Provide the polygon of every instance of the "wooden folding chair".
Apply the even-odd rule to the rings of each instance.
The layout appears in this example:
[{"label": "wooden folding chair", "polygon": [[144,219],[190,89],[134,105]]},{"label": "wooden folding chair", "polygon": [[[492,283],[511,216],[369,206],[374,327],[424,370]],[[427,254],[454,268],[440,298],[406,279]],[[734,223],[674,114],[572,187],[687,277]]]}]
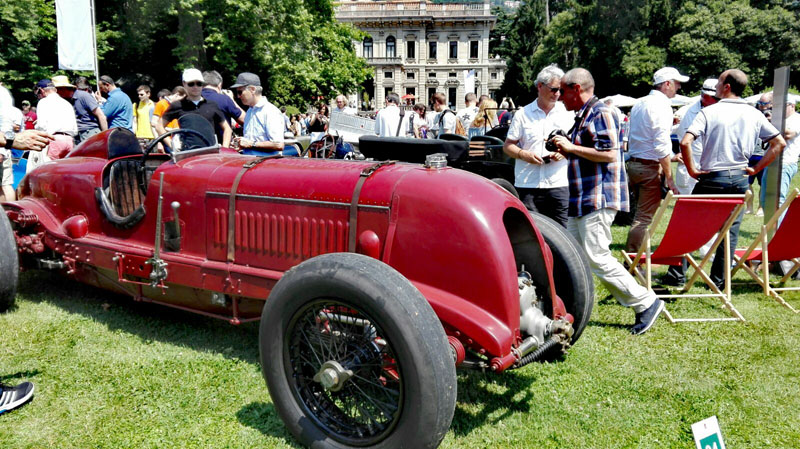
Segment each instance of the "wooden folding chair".
[{"label": "wooden folding chair", "polygon": [[[746,199],[752,194],[734,195],[674,195],[670,191],[654,215],[653,220],[646,232],[644,241],[636,253],[621,252],[628,264],[629,270],[647,289],[652,289],[652,265],[681,265],[684,257],[693,269],[693,273],[679,294],[658,294],[658,298],[703,297],[718,297],[733,317],[725,318],[675,318],[665,309],[664,314],[670,322],[693,321],[746,321],[731,302],[731,260],[729,238],[729,229],[744,206]],[[711,259],[720,243],[725,245],[725,272],[724,291],[720,290],[703,270],[705,266]],[[672,215],[662,238],[655,251],[651,251],[651,237],[674,199],[674,206]],[[713,291],[709,294],[687,294],[699,277]],[[699,263],[690,255],[713,239],[713,243],[706,254]],[[645,266],[644,274],[637,268],[641,265]]]},{"label": "wooden folding chair", "polygon": [[[796,233],[800,228],[800,201],[794,201],[800,193],[797,188],[790,192],[785,201],[766,224],[762,225],[760,233],[753,243],[747,249],[737,249],[734,254],[735,266],[732,270],[732,275],[742,269],[764,288],[764,294],[772,297],[781,304],[796,313],[800,313],[796,308],[786,302],[778,292],[796,290],[800,290],[800,287],[772,287],[770,281],[769,264],[770,260],[774,261],[789,260],[795,263],[793,267],[778,281],[778,285],[784,285],[800,268],[800,240]],[[753,261],[761,261],[761,275],[749,264]]]}]

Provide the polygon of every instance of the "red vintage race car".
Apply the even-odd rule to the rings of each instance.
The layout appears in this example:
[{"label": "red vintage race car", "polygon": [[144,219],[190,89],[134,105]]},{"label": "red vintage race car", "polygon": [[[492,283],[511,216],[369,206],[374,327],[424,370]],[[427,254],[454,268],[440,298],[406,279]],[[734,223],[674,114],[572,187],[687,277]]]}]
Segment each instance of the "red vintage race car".
[{"label": "red vintage race car", "polygon": [[260,362],[272,400],[282,420],[301,443],[318,447],[437,447],[450,426],[456,402],[456,368],[502,372],[544,358],[555,358],[577,340],[590,317],[594,296],[591,276],[575,242],[557,224],[529,213],[520,201],[486,178],[445,166],[444,159],[434,156],[425,164],[246,156],[213,145],[167,154],[141,149],[133,133],[114,128],[87,140],[63,159],[40,166],[21,181],[18,201],[5,203],[0,223],[0,312],[14,304],[19,269],[55,270],[79,281],[132,296],[134,300],[152,302],[238,323],[260,319]]}]

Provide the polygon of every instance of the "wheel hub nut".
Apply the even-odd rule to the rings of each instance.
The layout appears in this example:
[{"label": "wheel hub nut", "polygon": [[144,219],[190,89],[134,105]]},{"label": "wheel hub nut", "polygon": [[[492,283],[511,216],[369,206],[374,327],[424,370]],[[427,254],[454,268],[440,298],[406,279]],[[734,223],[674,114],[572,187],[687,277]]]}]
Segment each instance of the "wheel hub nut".
[{"label": "wheel hub nut", "polygon": [[320,368],[313,378],[314,381],[321,384],[326,389],[333,391],[339,391],[348,379],[353,376],[353,372],[342,367],[338,362],[330,360],[325,362]]},{"label": "wheel hub nut", "polygon": [[325,388],[329,389],[335,386],[338,382],[338,375],[334,369],[325,369],[320,376],[320,382]]}]

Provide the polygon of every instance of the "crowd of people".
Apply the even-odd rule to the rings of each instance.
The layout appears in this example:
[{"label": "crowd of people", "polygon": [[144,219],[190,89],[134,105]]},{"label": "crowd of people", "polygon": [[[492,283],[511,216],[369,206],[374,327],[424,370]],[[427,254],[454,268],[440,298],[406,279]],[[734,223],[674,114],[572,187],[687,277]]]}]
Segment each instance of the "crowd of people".
[{"label": "crowd of people", "polygon": [[[619,303],[633,309],[636,318],[630,332],[639,335],[649,330],[665,307],[652,290],[640,284],[611,253],[611,225],[617,212],[630,210],[629,189],[638,190],[636,210],[625,247],[634,252],[641,243],[665,189],[684,194],[742,194],[762,175],[769,164],[783,152],[781,203],[798,168],[800,119],[793,104],[787,104],[785,132],[781,133],[769,122],[773,99],[771,93],[763,94],[754,109],[741,98],[748,81],[746,73],[733,68],[703,82],[700,98],[686,109],[678,127],[680,154],[673,153],[670,135],[675,119],[670,100],[690,78],[669,66],[654,72],[652,92],[637,101],[627,116],[594,95],[595,83],[590,71],[578,67],[565,72],[552,64],[540,71],[534,83],[538,98],[511,114],[514,105],[505,99],[499,106],[492,98],[467,93],[464,108],[454,111],[448,107],[443,92],[431,97],[432,110],[420,102],[407,111],[396,93],[387,94],[384,107],[376,113],[374,133],[380,136],[428,139],[447,133],[469,137],[481,135],[499,124],[509,124],[503,152],[514,161],[515,186],[525,206],[555,220],[572,234],[582,247],[592,271]],[[318,136],[329,131],[331,107],[321,103],[314,113],[286,115],[286,108],[279,108],[267,100],[258,74],[241,72],[229,90],[224,90],[220,73],[189,68],[182,73],[182,83],[171,90],[159,90],[157,102],[152,100],[150,86],[139,85],[135,104],[108,75],[99,78],[98,92],[92,92],[87,79],[81,76],[71,82],[64,75],[38,81],[34,90],[38,105],[22,102],[22,110],[14,109],[10,93],[0,88],[0,118],[3,168],[1,200],[14,200],[10,176],[10,149],[29,150],[28,171],[49,160],[63,158],[75,145],[108,128],[127,128],[145,143],[180,126],[181,118],[190,113],[203,117],[215,131],[217,142],[224,146],[273,154],[287,150],[286,139],[304,135]],[[14,407],[33,395],[33,385],[2,386],[4,397],[12,398]],[[723,282],[723,248],[718,246],[710,277],[718,286]],[[665,285],[683,284],[685,267],[674,266],[661,281]],[[355,116],[344,95],[338,95],[332,112]],[[730,228],[730,247],[736,246],[741,215]],[[674,180],[672,164],[678,162]]]},{"label": "crowd of people", "polygon": [[428,111],[428,106],[423,103],[415,103],[409,112],[402,104],[397,93],[390,93],[386,96],[384,108],[378,111],[375,118],[375,134],[382,137],[436,138],[441,134],[457,134],[468,138],[481,135],[501,124],[508,124],[512,115],[508,108],[513,108],[513,102],[505,98],[499,108],[497,102],[487,95],[478,96],[472,92],[465,94],[465,107],[456,111],[448,107],[445,95],[441,93],[434,94],[430,100],[433,109]]},{"label": "crowd of people", "polygon": [[[653,291],[643,287],[610,252],[611,225],[617,212],[629,212],[629,188],[638,191],[635,216],[626,243],[628,250],[636,252],[666,189],[685,194],[743,194],[782,151],[781,203],[798,168],[800,119],[793,104],[787,103],[785,129],[782,135],[769,121],[772,108],[772,94],[764,94],[754,108],[741,98],[748,81],[746,74],[738,69],[725,70],[718,78],[704,80],[699,100],[688,107],[679,124],[680,154],[673,153],[670,135],[675,119],[670,100],[689,78],[670,66],[654,72],[652,91],[634,104],[627,121],[627,131],[623,132],[624,119],[618,110],[594,97],[594,80],[585,69],[573,69],[565,73],[553,65],[539,72],[536,81],[538,98],[515,114],[504,147],[506,154],[515,159],[515,186],[526,206],[551,218],[566,227],[582,246],[593,272],[619,302],[634,309],[636,315],[632,333],[641,334],[650,328],[665,306]],[[719,289],[723,284],[725,247],[719,246],[712,265],[710,277]],[[685,265],[672,267],[659,283],[666,285],[682,285],[685,281]],[[730,228],[730,247],[735,250],[741,214]],[[675,181],[671,172],[672,162],[679,163]]]}]

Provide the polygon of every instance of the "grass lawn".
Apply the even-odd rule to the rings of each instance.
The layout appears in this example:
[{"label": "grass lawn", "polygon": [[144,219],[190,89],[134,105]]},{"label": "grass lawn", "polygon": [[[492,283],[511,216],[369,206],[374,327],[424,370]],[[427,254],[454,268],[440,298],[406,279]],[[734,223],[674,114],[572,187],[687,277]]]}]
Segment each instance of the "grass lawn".
[{"label": "grass lawn", "polygon": [[[694,448],[690,425],[712,415],[717,415],[728,448],[798,448],[800,439],[800,318],[764,295],[752,284],[735,287],[734,302],[748,323],[696,323],[669,325],[663,317],[649,333],[636,338],[628,333],[634,312],[620,306],[597,284],[597,302],[592,319],[579,342],[562,361],[532,365],[500,375],[461,371],[455,420],[442,446],[448,448]],[[1,316],[0,381],[13,384],[30,379],[37,386],[34,402],[0,417],[0,448],[216,448],[297,447],[274,410],[258,365],[257,322],[235,327],[224,322],[154,305],[137,303],[45,273],[29,272],[22,274],[16,310]],[[682,300],[670,307],[676,315],[698,313],[726,317],[716,300]],[[754,239],[761,219],[748,214],[742,228],[740,246]],[[622,247],[628,228],[614,228],[615,250]],[[786,295],[795,306],[800,306],[800,292]]]}]

